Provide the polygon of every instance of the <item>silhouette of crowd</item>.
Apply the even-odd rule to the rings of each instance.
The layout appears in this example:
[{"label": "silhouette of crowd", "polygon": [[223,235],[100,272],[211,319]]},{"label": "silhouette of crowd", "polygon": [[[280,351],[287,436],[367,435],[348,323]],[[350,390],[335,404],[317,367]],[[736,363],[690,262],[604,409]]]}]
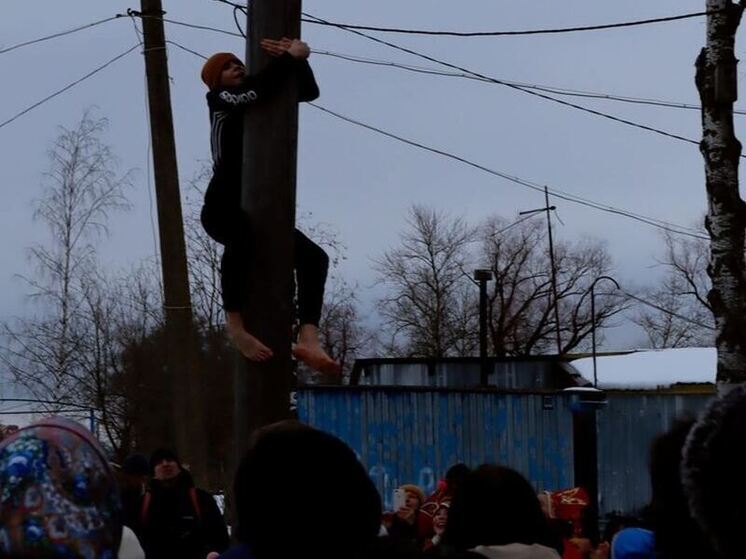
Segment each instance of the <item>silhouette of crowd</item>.
[{"label": "silhouette of crowd", "polygon": [[583,487],[538,492],[520,472],[502,464],[453,465],[430,496],[413,483],[395,489],[393,510],[383,511],[381,496],[352,449],[337,437],[295,421],[279,422],[256,431],[236,471],[231,495],[230,529],[213,495],[197,487],[175,450],[162,448],[148,455],[132,454],[119,464],[112,464],[101,444],[80,424],[58,417],[41,420],[12,434],[0,443],[0,556],[16,559],[268,559],[314,557],[333,559],[422,558],[561,559],[732,559],[746,557],[740,530],[746,515],[739,474],[746,463],[746,387],[740,387],[713,401],[698,420],[680,419],[652,443],[649,465],[652,499],[636,517],[593,518],[594,509]]}]

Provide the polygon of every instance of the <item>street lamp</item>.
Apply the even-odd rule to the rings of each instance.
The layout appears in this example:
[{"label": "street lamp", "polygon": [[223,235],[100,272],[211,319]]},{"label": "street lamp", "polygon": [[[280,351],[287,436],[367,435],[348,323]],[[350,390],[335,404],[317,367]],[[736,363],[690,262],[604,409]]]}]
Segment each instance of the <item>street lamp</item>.
[{"label": "street lamp", "polygon": [[474,271],[474,279],[479,285],[480,290],[479,307],[480,331],[480,384],[487,387],[489,374],[487,356],[487,282],[493,280],[493,274],[491,269],[478,269]]},{"label": "street lamp", "polygon": [[594,387],[597,388],[597,370],[596,347],[596,324],[595,301],[595,284],[601,280],[606,280],[610,281],[615,285],[617,289],[621,289],[617,281],[609,276],[603,275],[605,276],[600,276],[594,280],[590,287],[591,305],[592,335],[592,355],[593,365]]}]

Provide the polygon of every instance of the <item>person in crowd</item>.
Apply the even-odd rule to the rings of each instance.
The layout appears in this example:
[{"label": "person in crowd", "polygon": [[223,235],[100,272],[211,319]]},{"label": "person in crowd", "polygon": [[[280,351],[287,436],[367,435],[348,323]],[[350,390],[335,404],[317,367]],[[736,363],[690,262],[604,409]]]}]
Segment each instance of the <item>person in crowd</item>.
[{"label": "person in crowd", "polygon": [[132,453],[124,459],[117,473],[117,480],[119,485],[123,508],[123,519],[124,525],[137,532],[139,528],[139,522],[141,503],[148,481],[150,470],[148,458],[142,453]]},{"label": "person in crowd", "polygon": [[448,516],[448,512],[450,508],[450,500],[442,499],[438,504],[432,518],[433,535],[425,540],[424,549],[426,551],[440,544],[447,525]]},{"label": "person in crowd", "polygon": [[152,479],[141,501],[139,525],[139,535],[148,559],[204,559],[209,552],[221,552],[228,548],[229,538],[225,522],[214,499],[208,492],[195,487],[192,477],[182,466],[176,453],[169,449],[159,449],[152,454],[150,460]]},{"label": "person in crowd", "polygon": [[381,514],[381,499],[372,481],[352,450],[338,438],[295,421],[284,421],[261,429],[252,439],[235,475],[234,490],[236,522],[234,536],[240,544],[221,555],[221,559],[272,559],[306,557],[318,557],[326,559],[350,559],[370,551],[371,547],[377,545]]},{"label": "person in crowd", "polygon": [[420,508],[417,521],[419,538],[424,541],[432,539],[435,534],[433,525],[434,515],[438,510],[441,502],[446,502],[450,503],[454,494],[470,470],[466,464],[458,463],[449,468],[444,479],[439,481],[435,492],[428,496],[424,503]]},{"label": "person in crowd", "polygon": [[626,528],[617,533],[611,543],[611,559],[718,559],[702,531],[691,515],[681,477],[683,450],[688,436],[694,424],[693,419],[680,419],[674,423],[669,431],[657,437],[651,445],[649,468],[652,491],[652,497],[645,513],[645,526]]},{"label": "person in crowd", "polygon": [[746,466],[746,385],[740,385],[712,401],[688,434],[682,461],[682,481],[692,516],[701,529],[706,540],[715,551],[722,559],[741,558],[746,557],[746,542],[743,536],[746,514],[744,510],[744,489],[743,476]]},{"label": "person in crowd", "polygon": [[59,417],[53,417],[33,423],[0,442],[0,557],[31,559],[116,559],[122,533],[122,511],[120,499],[113,473],[103,449],[90,432],[75,422]]},{"label": "person in crowd", "polygon": [[451,504],[442,544],[456,556],[467,554],[474,556],[495,559],[560,559],[557,549],[552,547],[555,543],[548,521],[542,510],[533,488],[525,478],[513,469],[496,465],[483,465],[469,474],[455,495]]},{"label": "person in crowd", "polygon": [[392,538],[420,543],[425,541],[420,536],[418,528],[419,511],[425,500],[425,495],[421,488],[413,484],[404,484],[397,489],[396,494],[400,496],[395,504],[395,511],[385,517],[385,522],[388,533]]}]

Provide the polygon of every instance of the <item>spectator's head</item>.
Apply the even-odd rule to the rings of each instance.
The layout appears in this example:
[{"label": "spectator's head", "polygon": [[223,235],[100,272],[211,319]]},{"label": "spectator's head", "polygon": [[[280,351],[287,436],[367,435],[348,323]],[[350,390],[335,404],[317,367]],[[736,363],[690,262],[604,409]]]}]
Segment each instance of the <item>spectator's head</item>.
[{"label": "spectator's head", "polygon": [[77,423],[61,418],[54,417],[39,421],[17,432],[0,443],[0,557],[15,557],[27,559],[63,559],[115,558],[121,537],[121,506],[115,481],[104,451],[92,435]]},{"label": "spectator's head", "polygon": [[140,453],[131,453],[123,461],[121,467],[122,472],[132,477],[147,478],[150,472],[149,462],[146,456]]},{"label": "spectator's head", "polygon": [[516,471],[509,468],[495,465],[482,465],[467,476],[458,492],[454,496],[449,512],[448,522],[444,536],[444,542],[458,550],[470,549],[480,545],[507,545],[512,543],[535,544],[551,546],[555,543],[546,518],[542,511],[534,490],[528,481]]},{"label": "spectator's head", "polygon": [[694,520],[690,512],[681,476],[684,446],[694,423],[694,419],[680,419],[674,423],[669,431],[657,437],[652,444],[650,454],[650,476],[652,491],[652,497],[648,510],[650,523],[655,535],[655,547],[662,555],[676,557],[697,557],[703,559],[714,556],[711,548],[706,539]]},{"label": "spectator's head", "polygon": [[408,509],[416,511],[422,506],[425,500],[425,495],[422,489],[416,485],[412,484],[406,484],[399,487],[400,490],[404,491],[405,497],[405,505]]},{"label": "spectator's head", "polygon": [[457,463],[449,468],[446,474],[445,478],[448,490],[451,494],[455,493],[471,470],[465,463]]},{"label": "spectator's head", "polygon": [[167,482],[177,478],[182,470],[178,456],[172,449],[162,448],[153,452],[150,459],[150,466],[153,478],[162,482]]},{"label": "spectator's head", "polygon": [[746,495],[746,487],[743,482],[746,460],[746,385],[742,385],[719,399],[714,400],[689,433],[685,447],[682,469],[682,479],[692,515],[703,530],[708,541],[725,559],[746,557],[746,541],[742,535],[746,520],[746,510],[743,505]]},{"label": "spectator's head", "polygon": [[433,516],[433,532],[437,535],[442,536],[447,525],[449,509],[450,509],[450,501],[445,500],[440,502]]},{"label": "spectator's head", "polygon": [[381,500],[374,485],[351,449],[336,437],[290,420],[263,429],[255,436],[237,471],[235,480],[236,536],[238,540],[249,545],[257,559],[276,557],[278,548],[282,549],[284,556],[317,556],[332,559],[351,556],[371,544],[379,533],[381,517]]}]

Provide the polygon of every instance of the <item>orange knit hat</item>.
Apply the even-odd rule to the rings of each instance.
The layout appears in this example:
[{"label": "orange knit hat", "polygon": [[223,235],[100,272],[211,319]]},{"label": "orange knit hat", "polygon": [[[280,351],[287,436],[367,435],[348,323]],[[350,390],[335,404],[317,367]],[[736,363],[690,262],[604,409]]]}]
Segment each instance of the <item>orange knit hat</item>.
[{"label": "orange knit hat", "polygon": [[207,59],[202,69],[201,76],[202,81],[207,85],[210,90],[217,88],[220,84],[221,74],[229,62],[236,61],[243,64],[237,56],[231,53],[221,52],[213,55]]}]

